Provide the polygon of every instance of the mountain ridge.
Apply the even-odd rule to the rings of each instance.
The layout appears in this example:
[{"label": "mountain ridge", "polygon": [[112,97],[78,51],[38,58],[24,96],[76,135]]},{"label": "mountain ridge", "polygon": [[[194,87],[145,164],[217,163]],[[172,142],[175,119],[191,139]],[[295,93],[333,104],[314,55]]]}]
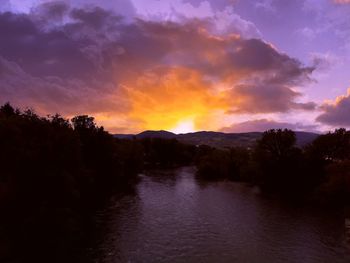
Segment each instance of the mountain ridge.
[{"label": "mountain ridge", "polygon": [[[188,133],[178,134],[163,130],[147,130],[137,134],[115,134],[114,137],[121,139],[130,139],[134,137],[138,139],[151,138],[176,139],[184,143],[196,145],[206,145],[219,148],[232,147],[252,147],[257,139],[261,138],[263,132],[230,133],[219,132],[209,131],[201,131]],[[300,131],[295,131],[297,142],[297,146],[301,147],[306,145],[314,140],[319,134],[310,132]]]}]

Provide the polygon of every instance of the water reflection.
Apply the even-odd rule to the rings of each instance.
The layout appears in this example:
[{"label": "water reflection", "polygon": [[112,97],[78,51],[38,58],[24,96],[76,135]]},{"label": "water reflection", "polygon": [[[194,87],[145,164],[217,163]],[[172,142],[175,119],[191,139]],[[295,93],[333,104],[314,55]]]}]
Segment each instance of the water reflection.
[{"label": "water reflection", "polygon": [[346,243],[349,250],[350,252],[350,217],[346,217],[345,220],[345,227]]},{"label": "water reflection", "polygon": [[267,200],[258,195],[253,188],[229,182],[213,183],[203,185],[196,181],[193,168],[188,167],[173,171],[159,171],[143,176],[135,195],[130,195],[112,203],[109,208],[101,213],[101,224],[104,230],[96,256],[96,262],[110,263],[115,262],[298,262],[349,262],[349,256],[346,246],[346,237],[344,229],[344,217],[342,213],[325,213],[315,209],[287,206],[282,202]]}]

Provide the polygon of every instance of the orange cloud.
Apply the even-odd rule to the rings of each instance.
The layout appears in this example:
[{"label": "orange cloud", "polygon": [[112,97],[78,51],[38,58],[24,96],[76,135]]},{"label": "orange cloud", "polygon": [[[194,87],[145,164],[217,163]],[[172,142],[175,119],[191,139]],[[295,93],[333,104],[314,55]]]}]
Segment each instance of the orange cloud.
[{"label": "orange cloud", "polygon": [[[296,101],[302,94],[299,87],[309,80],[313,69],[304,66],[298,61],[280,52],[270,44],[260,39],[246,39],[234,34],[219,34],[213,30],[210,20],[185,20],[181,23],[136,20],[128,24],[111,12],[101,9],[72,10],[68,7],[60,10],[60,16],[67,16],[67,24],[57,25],[53,20],[51,30],[49,21],[34,18],[29,15],[0,14],[0,35],[12,34],[0,42],[0,50],[5,50],[0,56],[0,103],[10,101],[20,106],[31,106],[39,109],[41,114],[59,112],[67,116],[78,114],[88,114],[96,116],[96,121],[112,132],[136,132],[146,129],[167,129],[176,131],[196,129],[219,129],[228,115],[287,112],[296,109],[308,110],[314,108],[313,104],[303,104]],[[42,11],[47,18],[57,7],[50,5],[49,9]],[[36,48],[23,41],[23,35],[29,35]]]},{"label": "orange cloud", "polygon": [[127,81],[123,87],[123,94],[130,100],[130,111],[128,115],[129,118],[139,123],[138,130],[151,129],[160,129],[175,130],[181,126],[185,129],[193,128],[195,130],[208,128],[211,125],[205,125],[199,120],[217,110],[226,110],[230,107],[225,93],[215,88],[211,81],[205,79],[200,72],[192,69],[177,67],[175,68],[159,68],[153,71],[147,72],[136,79]]},{"label": "orange cloud", "polygon": [[303,67],[299,62],[281,53],[270,44],[256,39],[245,40],[236,35],[217,36],[209,32],[206,28],[207,21],[196,21],[188,21],[186,24],[149,22],[139,21],[138,27],[142,28],[143,36],[147,36],[146,40],[142,38],[136,46],[132,43],[118,58],[121,63],[116,66],[116,80],[122,88],[119,94],[124,101],[128,101],[130,110],[126,115],[129,120],[133,122],[134,131],[140,131],[146,129],[164,129],[177,131],[186,130],[216,130],[224,125],[225,114],[286,112],[291,109],[312,109],[315,105],[298,103],[293,101],[302,94],[292,89],[308,79],[312,69]]}]

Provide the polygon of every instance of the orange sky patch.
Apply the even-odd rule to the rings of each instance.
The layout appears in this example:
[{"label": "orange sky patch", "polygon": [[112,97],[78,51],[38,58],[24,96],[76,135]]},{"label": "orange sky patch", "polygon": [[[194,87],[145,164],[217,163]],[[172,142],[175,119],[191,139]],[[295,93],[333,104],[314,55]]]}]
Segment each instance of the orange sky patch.
[{"label": "orange sky patch", "polygon": [[124,92],[130,102],[131,108],[128,117],[133,120],[138,121],[139,125],[138,129],[141,130],[151,129],[155,130],[160,129],[172,130],[176,132],[187,132],[192,130],[201,130],[206,129],[212,125],[206,124],[199,120],[205,116],[207,116],[218,110],[227,110],[229,105],[225,97],[225,93],[216,89],[209,80],[204,80],[202,75],[197,71],[180,67],[170,69],[159,69],[145,74],[134,80],[127,81],[124,87]]}]

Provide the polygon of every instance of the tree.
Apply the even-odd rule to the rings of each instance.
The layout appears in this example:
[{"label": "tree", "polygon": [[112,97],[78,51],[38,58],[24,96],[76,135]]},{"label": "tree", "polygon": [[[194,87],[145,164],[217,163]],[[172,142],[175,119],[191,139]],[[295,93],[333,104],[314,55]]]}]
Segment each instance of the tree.
[{"label": "tree", "polygon": [[305,157],[307,161],[308,169],[313,178],[314,185],[317,186],[316,199],[326,202],[331,202],[335,204],[348,204],[350,196],[350,176],[349,172],[350,164],[350,132],[343,128],[341,128],[327,134],[321,135],[305,148]]},{"label": "tree", "polygon": [[0,114],[4,115],[4,116],[8,117],[12,116],[16,114],[16,110],[10,105],[11,104],[7,102],[7,103],[0,107]]},{"label": "tree", "polygon": [[334,130],[334,132],[330,132],[326,134],[320,136],[313,141],[310,145],[306,147],[306,153],[312,158],[327,162],[335,162],[344,160],[349,159],[350,155],[350,132],[343,128]]},{"label": "tree", "polygon": [[[120,192],[130,189],[129,184],[135,180],[141,160],[132,156],[138,154],[143,156],[142,149],[135,147],[127,158],[122,154],[127,146],[117,142],[113,137],[101,127],[96,126],[93,118],[85,115],[72,118],[73,125],[67,120],[57,114],[46,118],[40,116],[30,109],[23,112],[15,109],[8,103],[0,107],[0,210],[1,240],[9,239],[15,248],[22,250],[20,255],[25,262],[30,261],[28,255],[32,254],[36,262],[69,262],[61,258],[68,250],[78,247],[77,241],[88,231],[87,227],[90,213],[98,202],[109,197],[112,192]],[[0,258],[4,258],[2,252],[0,250]],[[12,259],[17,262],[22,260],[16,258]],[[46,260],[39,261],[39,256]],[[122,163],[124,169],[120,169]]]},{"label": "tree", "polygon": [[297,191],[303,186],[302,181],[303,174],[302,169],[303,158],[301,149],[300,149],[295,146],[296,142],[296,137],[294,132],[290,130],[275,129],[264,132],[262,138],[257,143],[254,153],[254,158],[258,166],[260,178],[257,180],[263,188],[274,191],[287,194]]},{"label": "tree", "polygon": [[337,205],[350,205],[350,161],[344,161],[339,163],[334,163],[327,166],[326,171],[327,173],[325,181],[319,188],[318,198],[325,202],[330,203]]},{"label": "tree", "polygon": [[295,149],[296,139],[295,133],[293,131],[285,129],[286,130],[277,129],[279,130],[272,129],[264,132],[262,138],[257,142],[257,146],[256,150],[261,153],[267,158],[272,159],[278,160],[283,158],[287,156]]},{"label": "tree", "polygon": [[79,130],[87,129],[90,130],[96,129],[96,125],[93,117],[90,117],[86,115],[79,115],[81,116],[77,116],[73,118],[72,117],[72,121],[74,129]]},{"label": "tree", "polygon": [[68,119],[63,118],[61,115],[57,114],[56,114],[52,116],[49,116],[51,124],[53,124],[55,126],[60,127],[71,128],[71,125]]}]

